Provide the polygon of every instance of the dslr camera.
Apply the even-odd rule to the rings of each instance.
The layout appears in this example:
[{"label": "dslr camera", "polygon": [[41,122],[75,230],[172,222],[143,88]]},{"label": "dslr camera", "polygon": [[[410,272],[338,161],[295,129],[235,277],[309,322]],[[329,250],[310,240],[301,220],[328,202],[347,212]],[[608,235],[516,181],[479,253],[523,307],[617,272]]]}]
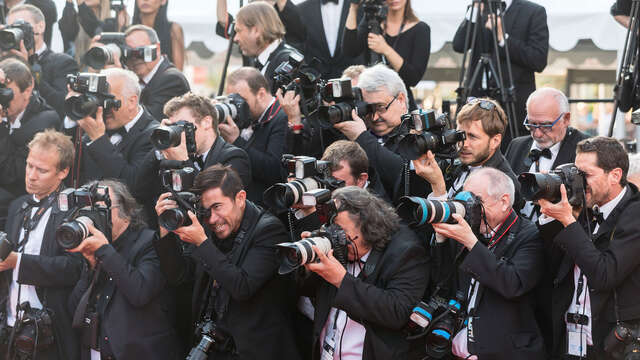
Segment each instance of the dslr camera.
[{"label": "dslr camera", "polygon": [[110,87],[106,75],[91,73],[79,73],[75,75],[71,74],[67,75],[67,81],[73,92],[81,93],[80,95],[72,96],[65,100],[65,113],[72,120],[76,121],[88,116],[91,116],[95,118],[98,107],[103,107],[104,113],[107,114],[121,107],[121,101],[116,99],[114,95],[110,94]]},{"label": "dslr camera", "polygon": [[370,119],[375,112],[375,106],[364,101],[361,89],[357,87],[352,87],[350,79],[347,78],[343,79],[332,79],[328,81],[324,89],[323,100],[336,103],[334,105],[326,106],[320,106],[318,110],[318,117],[322,126],[328,128],[340,122],[352,120],[352,110],[356,110],[358,116],[366,120]]},{"label": "dslr camera", "polygon": [[18,305],[18,310],[22,315],[18,317],[14,325],[13,345],[15,350],[15,359],[31,359],[34,353],[44,351],[55,345],[55,342],[52,316],[47,309],[36,309],[31,307],[29,302],[26,301]]},{"label": "dslr camera", "polygon": [[158,218],[159,225],[170,231],[172,231],[184,226],[188,226],[192,223],[187,211],[189,211],[202,216],[202,212],[198,210],[199,196],[186,190],[191,188],[196,175],[195,169],[191,167],[174,167],[170,165],[165,165],[161,161],[159,175],[161,179],[162,187],[172,194],[168,199],[175,201],[178,205],[176,208],[165,210]]},{"label": "dslr camera", "polygon": [[438,157],[451,159],[456,158],[459,150],[459,143],[464,141],[467,138],[465,132],[450,128],[448,118],[445,114],[436,117],[434,110],[415,110],[410,113],[402,116],[402,121],[407,122],[411,131],[401,139],[398,145],[398,151],[406,156],[411,160],[415,160],[423,154],[430,150]]},{"label": "dslr camera", "polygon": [[185,134],[185,141],[188,154],[195,154],[197,151],[195,136],[196,127],[193,123],[183,120],[181,120],[169,125],[161,125],[154,129],[150,137],[150,140],[154,147],[159,150],[165,150],[174,147],[181,145],[181,135],[183,131]]},{"label": "dslr camera", "polygon": [[[71,211],[70,215],[65,220],[56,230],[56,239],[58,243],[63,249],[67,250],[75,248],[84,240],[91,235],[89,231],[89,224],[93,226],[110,238],[111,228],[111,214],[110,209],[111,203],[108,187],[95,184],[85,185],[77,189],[69,188],[62,191],[58,194],[58,207],[61,211],[66,212]],[[103,201],[104,205],[96,204]]]},{"label": "dslr camera", "polygon": [[115,64],[115,59],[123,59],[124,49],[126,48],[125,39],[125,34],[120,32],[103,32],[100,36],[100,41],[103,45],[93,47],[88,50],[83,57],[83,62],[94,69],[102,69],[109,65]]},{"label": "dslr camera", "polygon": [[639,324],[633,325],[623,322],[619,322],[606,337],[604,343],[604,349],[607,354],[611,354],[612,358],[615,359],[634,360],[640,358],[640,328]]},{"label": "dslr camera", "polygon": [[13,90],[9,88],[4,84],[0,84],[0,105],[5,109],[7,109],[10,105],[10,104],[13,99],[14,95]]},{"label": "dslr camera", "polygon": [[294,91],[296,95],[300,95],[300,111],[307,116],[315,111],[321,104],[321,94],[324,87],[324,83],[321,78],[321,74],[310,65],[305,64],[303,55],[293,53],[290,55],[288,61],[280,64],[274,71],[274,85],[272,91],[274,95],[278,89],[281,89],[283,95],[288,91]]},{"label": "dslr camera", "polygon": [[426,352],[428,358],[435,359],[440,359],[450,354],[451,348],[451,343],[453,338],[464,323],[464,313],[461,309],[460,301],[455,299],[447,300],[438,296],[432,296],[428,302],[421,302],[415,306],[411,314],[407,327],[409,338],[417,338],[425,336]]},{"label": "dslr camera", "polygon": [[186,360],[208,360],[209,352],[214,349],[221,352],[231,352],[234,346],[232,337],[228,335],[219,328],[216,325],[212,320],[207,319],[201,323],[196,324],[196,337],[200,337],[200,341],[196,346],[192,348],[187,357]]},{"label": "dslr camera", "polygon": [[284,183],[277,183],[270,187],[264,192],[263,196],[265,204],[272,209],[283,211],[289,208],[295,204],[301,204],[307,206],[313,206],[324,203],[330,200],[332,191],[340,187],[344,186],[344,181],[337,180],[331,176],[330,165],[328,161],[317,160],[313,157],[305,156],[294,156],[290,154],[284,154],[282,158],[282,164],[287,170],[288,174],[288,178],[294,178],[294,180]]},{"label": "dslr camera", "polygon": [[323,226],[318,230],[312,231],[310,237],[304,238],[296,242],[281,243],[276,245],[278,248],[278,253],[281,260],[281,265],[279,269],[279,274],[287,274],[305,264],[317,261],[317,255],[311,247],[316,246],[320,251],[326,254],[333,249],[333,255],[342,265],[346,267],[347,261],[347,247],[349,242],[343,229],[336,224],[332,224],[327,226]]},{"label": "dslr camera", "polygon": [[24,46],[27,51],[35,49],[35,45],[34,34],[32,26],[24,20],[20,19],[11,24],[6,26],[0,31],[0,50],[7,51],[14,49],[20,51],[20,42],[24,40]]},{"label": "dslr camera", "polygon": [[233,93],[226,96],[219,96],[215,98],[216,102],[213,104],[216,114],[219,123],[226,123],[228,116],[231,117],[238,127],[240,129],[245,129],[251,125],[252,121],[249,105],[243,97],[236,93]]},{"label": "dslr camera", "polygon": [[9,241],[6,233],[0,231],[0,262],[4,261],[13,250],[13,244]]},{"label": "dslr camera", "polygon": [[521,192],[525,200],[531,201],[543,199],[553,202],[558,202],[561,198],[560,185],[564,184],[567,191],[568,202],[575,207],[583,205],[584,194],[585,190],[585,180],[584,173],[577,168],[573,163],[561,165],[545,174],[541,173],[523,173],[517,178],[521,185]]}]

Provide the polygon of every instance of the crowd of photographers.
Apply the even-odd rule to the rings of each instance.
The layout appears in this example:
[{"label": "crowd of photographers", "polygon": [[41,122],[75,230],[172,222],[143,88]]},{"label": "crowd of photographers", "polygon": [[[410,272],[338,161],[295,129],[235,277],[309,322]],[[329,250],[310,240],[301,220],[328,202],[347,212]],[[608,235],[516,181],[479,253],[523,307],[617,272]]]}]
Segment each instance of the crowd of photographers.
[{"label": "crowd of photographers", "polygon": [[[428,42],[429,27],[414,16],[410,1],[388,1],[388,14],[379,12],[385,2],[308,1],[296,6],[289,1],[253,2],[241,8],[234,20],[219,0],[217,31],[238,43],[246,65],[227,74],[225,95],[209,98],[190,93],[189,82],[173,63],[180,55],[164,47],[168,34],[141,24],[124,27],[126,16],[105,22],[94,15],[81,34],[95,36],[82,57],[84,73],[72,57],[51,52],[46,46],[46,18],[40,8],[27,4],[12,6],[0,35],[0,107],[0,323],[0,358],[12,359],[422,359],[633,359],[640,350],[640,308],[635,297],[640,291],[640,245],[635,218],[640,211],[637,177],[639,158],[629,156],[618,140],[602,137],[590,138],[572,127],[568,100],[561,91],[542,87],[521,100],[527,110],[521,122],[529,134],[508,140],[509,117],[499,102],[488,97],[470,98],[453,115],[446,105],[442,114],[417,108],[410,91],[425,69],[430,47],[415,49],[416,42]],[[328,57],[316,67],[304,55],[315,54]],[[531,3],[514,0],[507,5],[525,9]],[[513,34],[516,52],[527,47]],[[315,30],[333,26],[320,40]],[[320,8],[321,18],[304,17]],[[124,32],[100,32],[105,25]],[[91,2],[78,8],[85,17]]]}]

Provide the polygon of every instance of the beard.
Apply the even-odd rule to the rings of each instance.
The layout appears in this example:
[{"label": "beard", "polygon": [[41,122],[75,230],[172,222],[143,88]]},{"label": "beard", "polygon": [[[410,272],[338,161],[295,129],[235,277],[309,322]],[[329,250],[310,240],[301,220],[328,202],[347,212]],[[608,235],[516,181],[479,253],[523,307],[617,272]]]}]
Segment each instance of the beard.
[{"label": "beard", "polygon": [[467,165],[472,166],[479,166],[486,162],[492,154],[490,148],[488,143],[486,147],[480,152],[476,155],[473,158]]}]

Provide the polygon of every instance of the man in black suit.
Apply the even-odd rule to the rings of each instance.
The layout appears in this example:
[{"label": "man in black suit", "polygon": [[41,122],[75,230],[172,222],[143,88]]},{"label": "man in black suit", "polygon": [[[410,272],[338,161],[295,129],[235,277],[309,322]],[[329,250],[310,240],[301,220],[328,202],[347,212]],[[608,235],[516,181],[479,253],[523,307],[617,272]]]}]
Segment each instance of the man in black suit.
[{"label": "man in black suit", "polygon": [[[4,334],[13,334],[14,340],[21,336],[34,337],[38,341],[37,360],[57,359],[62,360],[78,358],[78,343],[71,326],[72,315],[67,308],[67,299],[73,287],[80,278],[82,267],[82,257],[64,251],[56,240],[56,230],[70,214],[58,207],[57,195],[73,163],[74,151],[73,144],[67,136],[53,130],[47,130],[37,134],[29,144],[29,152],[25,174],[25,182],[28,194],[16,199],[10,206],[7,230],[8,238],[14,250],[0,264],[0,315],[3,320],[0,327],[10,326]],[[37,332],[29,334],[28,317],[18,313],[17,306],[27,302],[31,309],[46,309],[52,320],[52,329],[40,322],[35,328]],[[7,343],[0,345],[0,352],[9,359],[20,358],[31,358],[33,345],[24,347],[16,348],[15,344],[10,344],[11,350],[6,349]],[[53,332],[53,344],[46,334]]]},{"label": "man in black suit", "polygon": [[[138,76],[142,90],[140,101],[147,109],[153,117],[159,120],[163,118],[163,108],[165,103],[176,96],[180,96],[190,91],[190,86],[184,74],[173,65],[166,56],[161,55],[159,38],[155,30],[143,25],[135,25],[128,28],[125,34],[125,41],[127,46],[140,51],[133,51],[134,55],[128,56],[125,60],[126,67],[131,70]],[[150,51],[152,55],[147,58],[144,54]]]},{"label": "man in black suit", "polygon": [[371,359],[406,359],[409,351],[409,343],[402,329],[408,321],[411,310],[424,293],[429,277],[428,263],[429,259],[424,246],[412,231],[400,224],[400,220],[394,209],[383,200],[363,189],[355,186],[349,186],[333,191],[332,198],[338,208],[334,223],[342,229],[353,246],[348,246],[348,261],[346,267],[335,258],[332,251],[326,253],[317,247],[312,246],[319,261],[305,264],[305,268],[313,273],[304,282],[303,287],[306,293],[315,300],[312,359],[333,359],[334,355],[349,354],[354,358]]},{"label": "man in black suit", "polygon": [[[183,357],[176,332],[172,326],[173,320],[172,298],[153,246],[153,240],[156,236],[155,231],[147,228],[143,218],[142,209],[123,183],[113,180],[98,181],[97,185],[108,187],[111,201],[111,238],[107,238],[106,229],[99,229],[92,225],[88,226],[89,235],[78,246],[70,251],[80,253],[85,257],[88,263],[69,298],[69,311],[74,314],[74,327],[79,327],[82,339],[80,359],[89,360],[95,357],[125,359],[145,358],[175,360]],[[97,315],[97,328],[86,326],[83,319],[92,318],[92,314]],[[82,299],[87,292],[99,295]]]},{"label": "man in black suit", "polygon": [[288,45],[284,39],[286,31],[275,9],[270,5],[262,1],[257,1],[246,5],[241,8],[238,13],[235,25],[235,33],[234,40],[238,45],[243,55],[247,57],[255,57],[256,59],[254,66],[265,76],[269,85],[269,88],[273,90],[273,79],[274,73],[280,64],[287,62],[292,55],[301,59],[302,55],[294,48]]},{"label": "man in black suit", "polygon": [[[75,187],[90,180],[106,178],[118,178],[130,187],[134,186],[138,169],[151,149],[150,134],[159,123],[139,103],[140,89],[136,75],[130,71],[117,68],[112,68],[101,71],[106,77],[111,93],[120,104],[119,108],[104,112],[102,107],[98,107],[95,116],[88,116],[75,122],[66,117],[64,124],[67,132],[75,133],[75,138],[78,155],[76,159],[72,175],[72,180]],[[82,129],[84,134],[77,130],[76,124]],[[70,92],[69,96],[78,95]]]},{"label": "man in black suit", "polygon": [[551,359],[567,359],[566,354],[589,359],[611,359],[624,357],[612,349],[603,349],[604,340],[612,331],[618,322],[636,329],[640,322],[640,311],[637,306],[638,281],[640,274],[640,243],[638,239],[639,228],[637,219],[640,209],[640,195],[636,186],[627,182],[628,156],[622,145],[616,139],[603,137],[582,140],[577,146],[575,163],[578,169],[585,173],[586,187],[585,211],[576,219],[574,211],[568,201],[565,187],[561,188],[562,199],[556,205],[544,200],[539,200],[542,213],[540,223],[547,216],[558,221],[544,225],[547,229],[560,228],[559,232],[542,230],[545,247],[550,247],[557,256],[556,273],[551,301],[552,311],[550,320],[553,324],[552,343],[550,347]]},{"label": "man in black suit", "polygon": [[226,120],[221,120],[218,127],[222,136],[227,142],[243,149],[247,152],[251,161],[251,168],[252,180],[247,189],[248,199],[258,204],[262,204],[263,192],[274,183],[282,181],[282,171],[281,159],[286,146],[287,117],[276,98],[271,95],[269,85],[266,78],[256,69],[248,67],[243,67],[231,73],[227,80],[227,94],[237,93],[248,102],[251,119],[251,126],[241,130],[229,116]]},{"label": "man in black suit", "polygon": [[[525,123],[530,135],[522,136],[512,140],[507,149],[505,156],[514,172],[518,175],[524,172],[538,172],[551,170],[562,164],[573,163],[575,158],[575,148],[578,142],[588,137],[588,135],[570,126],[571,115],[568,101],[566,97],[561,91],[551,88],[543,88],[535,91],[530,95],[527,104],[527,115]],[[520,213],[535,222],[540,212],[528,201]]]},{"label": "man in black suit", "polygon": [[[284,227],[278,219],[246,199],[246,193],[242,188],[242,182],[235,171],[221,165],[214,165],[197,174],[194,188],[201,194],[200,204],[208,214],[200,217],[206,224],[204,228],[194,213],[189,214],[193,224],[179,228],[171,233],[160,226],[160,239],[154,243],[163,270],[172,286],[194,280],[192,311],[193,323],[203,322],[215,324],[216,332],[220,336],[208,352],[208,359],[300,359],[295,343],[291,323],[291,315],[294,310],[294,289],[288,277],[277,275],[279,263],[275,245],[288,240]],[[176,206],[175,202],[166,198],[171,194],[166,192],[158,200],[156,211],[159,215]],[[194,345],[208,334],[197,331]]]},{"label": "man in black suit", "polygon": [[66,54],[53,52],[44,41],[45,17],[41,11],[36,7],[32,5],[25,4],[12,7],[7,16],[7,23],[12,24],[18,20],[23,20],[29,23],[32,27],[34,31],[34,49],[26,53],[14,51],[13,53],[20,56],[24,61],[30,63],[36,80],[36,88],[47,102],[51,106],[58,112],[60,118],[64,118],[64,102],[67,91],[67,82],[66,75],[78,73],[78,65],[72,57]]},{"label": "man in black suit", "polygon": [[514,184],[507,175],[497,169],[483,168],[471,174],[463,188],[481,198],[484,206],[484,216],[478,229],[472,229],[461,214],[453,214],[456,224],[440,223],[433,224],[434,231],[455,244],[455,254],[464,248],[466,255],[458,266],[458,288],[467,298],[462,305],[467,311],[467,325],[454,336],[452,351],[456,358],[473,359],[544,359],[544,344],[535,318],[532,303],[532,292],[542,273],[542,246],[536,226],[531,222],[519,216],[512,206],[514,202]]},{"label": "man in black suit", "polygon": [[342,38],[349,7],[350,1],[346,0],[307,0],[297,5],[301,13],[305,14],[306,38],[304,42],[303,53],[308,60],[315,58],[321,61],[317,68],[321,73],[323,79],[340,78],[344,69],[353,64],[360,64],[364,62],[361,56],[354,58],[346,56],[342,53]]},{"label": "man in black suit", "polygon": [[54,110],[47,106],[45,101],[34,90],[34,82],[29,68],[23,63],[16,59],[6,59],[0,63],[0,82],[13,92],[13,99],[9,102],[9,106],[1,109],[2,113],[2,121],[0,125],[0,173],[0,187],[5,191],[0,200],[0,228],[4,228],[4,221],[7,215],[7,209],[11,200],[26,193],[24,177],[28,150],[27,145],[36,134],[46,129],[58,129],[60,125],[60,119]]},{"label": "man in black suit", "polygon": [[[521,134],[526,133],[526,129],[521,125],[526,115],[526,100],[531,92],[535,91],[535,77],[534,72],[542,72],[546,66],[549,46],[549,34],[545,8],[533,2],[525,0],[511,0],[506,2],[507,7],[504,13],[504,27],[506,34],[502,33],[500,23],[497,30],[500,59],[505,86],[507,86],[505,40],[508,47],[515,90],[515,122]],[[492,24],[486,13],[481,12],[480,22],[486,25],[479,28],[483,31],[478,31],[478,38],[476,42],[475,56],[470,63],[473,67],[478,61],[481,54],[488,54],[493,58],[495,51],[493,47],[493,40],[490,29]],[[460,52],[464,51],[466,31],[471,22],[469,14],[458,29],[453,40],[454,51]],[[482,89],[483,76],[480,76],[471,91],[471,96],[492,96]],[[511,140],[510,133],[508,131],[503,143],[503,151]]]}]

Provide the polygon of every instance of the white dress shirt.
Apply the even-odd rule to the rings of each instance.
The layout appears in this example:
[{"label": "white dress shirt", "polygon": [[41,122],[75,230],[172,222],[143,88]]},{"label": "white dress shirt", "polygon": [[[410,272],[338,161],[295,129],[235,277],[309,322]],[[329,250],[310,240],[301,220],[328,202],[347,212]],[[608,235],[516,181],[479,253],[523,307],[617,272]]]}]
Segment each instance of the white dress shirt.
[{"label": "white dress shirt", "polygon": [[321,14],[324,31],[330,53],[333,58],[337,44],[337,43],[344,0],[338,0],[337,4],[330,2],[321,5]]},{"label": "white dress shirt", "polygon": [[[328,330],[330,333],[335,330],[333,336],[335,347],[333,357],[334,360],[362,360],[364,340],[366,333],[366,329],[359,323],[354,321],[348,317],[345,311],[336,308],[332,308],[328,316],[319,338],[323,345]],[[347,272],[357,277],[361,271],[362,264],[356,262],[347,264]],[[370,251],[359,259],[365,263],[371,252]],[[335,313],[338,312],[337,319]],[[322,345],[320,350],[322,355]],[[336,322],[334,327],[334,318]]]},{"label": "white dress shirt", "polygon": [[[531,165],[528,171],[531,172],[547,172],[552,169],[553,164],[557,157],[562,142],[558,142],[550,147],[549,149],[552,155],[551,159],[541,156],[538,161],[538,167],[536,170],[536,164],[534,161]],[[537,220],[537,214],[533,213],[534,205],[532,201],[527,201],[521,211],[521,213],[534,222]],[[534,140],[530,149],[530,151],[535,149],[542,150],[542,149]]]},{"label": "white dress shirt", "polygon": [[142,91],[149,82],[150,82],[157,72],[162,63],[166,60],[164,58],[163,56],[160,60],[151,71],[151,72],[144,77],[139,83]]},{"label": "white dress shirt", "polygon": [[9,128],[9,133],[12,134],[13,132],[21,127],[21,121],[24,115],[26,109],[19,114],[13,122],[11,122],[10,123],[7,118],[3,118],[2,121],[6,121],[9,122]]},{"label": "white dress shirt", "polygon": [[[12,274],[12,281],[9,287],[10,298],[7,304],[7,325],[14,326],[16,318],[16,310],[17,304],[27,301],[32,308],[42,309],[42,304],[39,299],[36,291],[36,287],[31,285],[20,285],[18,282],[22,254],[35,255],[40,255],[41,247],[45,229],[50,217],[51,211],[51,207],[49,207],[42,216],[38,224],[29,234],[29,238],[25,244],[23,253],[18,253],[16,266]],[[19,244],[24,237],[24,229],[21,229],[18,239]],[[38,208],[36,207],[31,210],[31,217],[33,217]],[[20,297],[18,300],[18,292],[20,292]],[[34,200],[39,201],[33,196]]]},{"label": "white dress shirt", "polygon": [[282,40],[276,40],[270,44],[258,55],[257,59],[263,66],[260,72],[264,75],[269,64],[269,58],[271,54],[275,51],[280,44]]}]

